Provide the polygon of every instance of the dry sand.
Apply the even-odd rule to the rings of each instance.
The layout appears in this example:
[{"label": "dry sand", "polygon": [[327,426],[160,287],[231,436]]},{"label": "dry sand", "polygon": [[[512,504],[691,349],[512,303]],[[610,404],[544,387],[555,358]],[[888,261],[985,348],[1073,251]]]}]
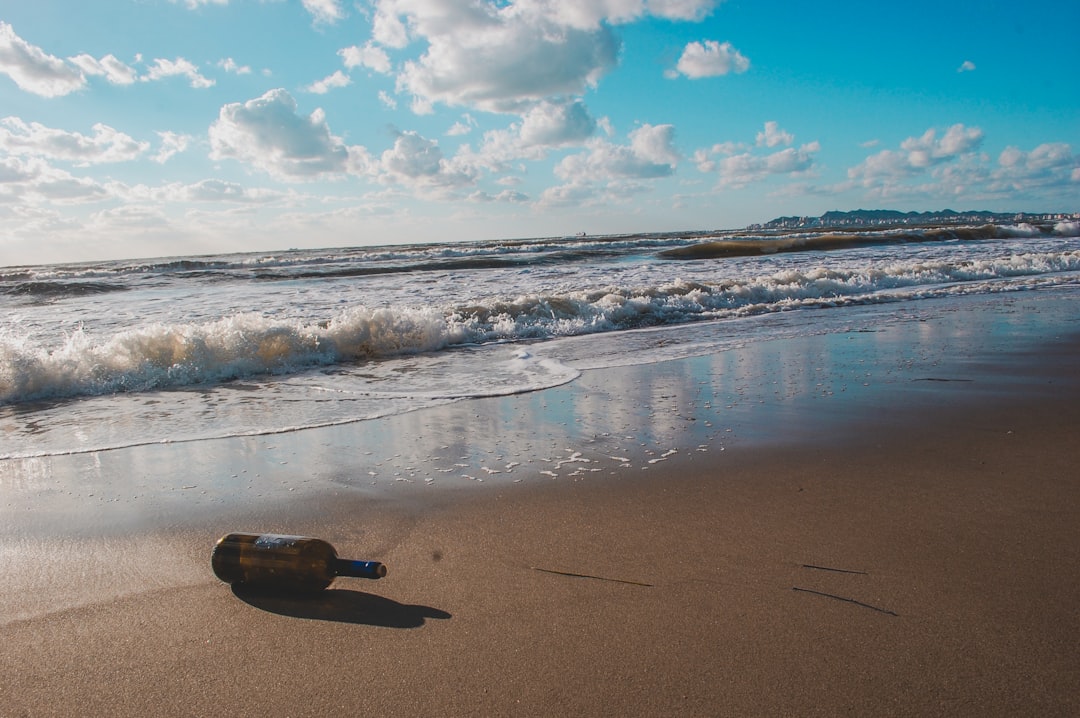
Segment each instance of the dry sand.
[{"label": "dry sand", "polygon": [[[1080,473],[1077,324],[1034,330],[1038,344],[962,335],[976,318],[947,317],[875,332],[778,342],[720,356],[588,374],[571,386],[526,396],[476,401],[357,427],[268,438],[145,448],[0,466],[4,494],[0,626],[0,716],[249,716],[850,715],[1071,716],[1080,714]],[[341,579],[319,599],[305,601],[234,593],[209,572],[212,541],[227,530],[267,530],[324,536],[346,557],[383,560],[391,574],[379,582]]]}]

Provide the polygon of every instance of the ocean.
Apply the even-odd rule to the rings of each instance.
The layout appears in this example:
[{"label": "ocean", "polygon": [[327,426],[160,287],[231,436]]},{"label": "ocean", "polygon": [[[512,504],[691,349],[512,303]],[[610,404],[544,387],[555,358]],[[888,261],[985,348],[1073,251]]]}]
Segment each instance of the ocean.
[{"label": "ocean", "polygon": [[777,338],[864,331],[895,321],[910,321],[944,302],[979,297],[991,302],[1004,293],[1075,292],[1080,286],[1080,221],[964,226],[887,227],[864,229],[739,231],[597,236],[272,252],[0,268],[0,459],[59,456],[154,444],[277,434],[359,422],[473,398],[525,393],[573,382],[585,371],[708,355]]}]

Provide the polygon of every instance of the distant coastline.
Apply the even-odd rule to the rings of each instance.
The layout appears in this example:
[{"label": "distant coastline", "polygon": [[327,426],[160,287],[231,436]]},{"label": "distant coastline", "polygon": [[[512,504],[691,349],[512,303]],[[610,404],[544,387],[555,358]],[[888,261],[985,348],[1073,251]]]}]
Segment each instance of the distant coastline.
[{"label": "distant coastline", "polygon": [[782,216],[764,223],[748,225],[747,230],[840,227],[858,227],[879,226],[1019,222],[1038,222],[1080,219],[1080,213],[1038,213],[977,211],[959,212],[947,209],[939,211],[915,212],[903,212],[892,210],[859,210],[850,211],[830,211],[818,217],[800,216]]}]

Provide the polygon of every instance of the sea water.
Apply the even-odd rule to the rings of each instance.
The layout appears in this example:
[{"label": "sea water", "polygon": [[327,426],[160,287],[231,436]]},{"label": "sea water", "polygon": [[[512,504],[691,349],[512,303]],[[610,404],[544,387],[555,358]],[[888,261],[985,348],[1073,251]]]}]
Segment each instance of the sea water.
[{"label": "sea water", "polygon": [[945,300],[1027,292],[1075,292],[1080,285],[1080,222],[1061,222],[852,230],[650,234],[276,252],[0,268],[0,458],[56,456],[159,443],[292,432],[313,427],[347,424],[478,397],[525,393],[575,381],[584,370],[702,356],[775,338],[858,331],[916,317]]}]

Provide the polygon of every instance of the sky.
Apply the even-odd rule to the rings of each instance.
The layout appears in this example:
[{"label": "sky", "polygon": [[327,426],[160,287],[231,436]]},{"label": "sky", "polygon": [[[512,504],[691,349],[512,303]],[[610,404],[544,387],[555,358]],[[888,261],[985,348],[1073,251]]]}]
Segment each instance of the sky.
[{"label": "sky", "polygon": [[0,265],[363,245],[736,228],[782,216],[857,209],[1071,212],[1080,210],[1080,45],[1080,3],[1030,2],[782,3],[746,0],[100,0],[1,1],[0,6]]}]

